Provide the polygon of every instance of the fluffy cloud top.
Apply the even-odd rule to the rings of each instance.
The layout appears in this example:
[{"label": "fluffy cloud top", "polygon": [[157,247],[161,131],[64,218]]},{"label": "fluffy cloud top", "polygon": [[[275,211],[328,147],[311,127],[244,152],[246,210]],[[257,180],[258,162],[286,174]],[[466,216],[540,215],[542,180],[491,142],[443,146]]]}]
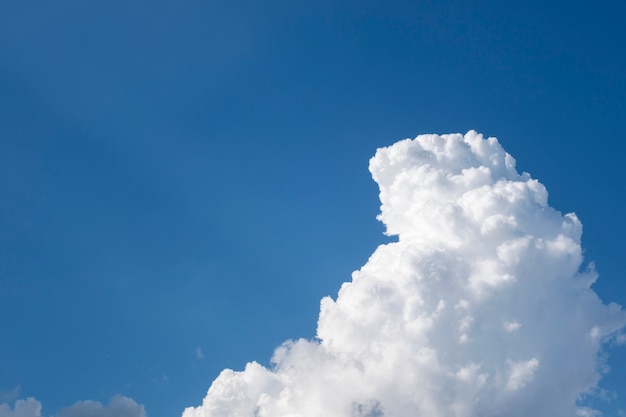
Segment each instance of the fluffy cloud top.
[{"label": "fluffy cloud top", "polygon": [[581,394],[592,392],[601,377],[599,354],[604,343],[619,332],[626,322],[626,315],[618,304],[605,305],[590,287],[597,277],[592,267],[582,268],[581,223],[573,213],[563,215],[548,205],[546,188],[527,173],[517,173],[514,160],[494,138],[485,139],[473,130],[465,135],[423,135],[378,150],[370,162],[370,171],[380,188],[381,210],[379,218],[386,226],[388,235],[398,235],[398,242],[381,245],[341,289],[335,301],[328,296],[322,300],[316,340],[288,341],[276,350],[269,370],[252,361],[240,372],[225,369],[212,384],[201,406],[184,410],[183,417],[371,417],[392,416],[452,417],[541,416],[560,417],[593,414],[593,410],[576,407]]}]

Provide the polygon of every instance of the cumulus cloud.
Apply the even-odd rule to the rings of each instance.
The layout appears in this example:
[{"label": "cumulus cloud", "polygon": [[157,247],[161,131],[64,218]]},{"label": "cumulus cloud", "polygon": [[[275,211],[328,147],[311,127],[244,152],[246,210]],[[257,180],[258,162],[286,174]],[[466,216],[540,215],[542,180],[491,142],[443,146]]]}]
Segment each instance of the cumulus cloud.
[{"label": "cumulus cloud", "polygon": [[56,417],[146,417],[144,406],[136,403],[133,399],[118,395],[112,398],[106,406],[97,401],[88,400],[78,402],[71,406],[60,410]]},{"label": "cumulus cloud", "polygon": [[[107,405],[91,400],[77,402],[72,406],[61,409],[56,415],[56,417],[147,417],[143,405],[138,404],[130,398],[118,395],[112,398]],[[8,404],[0,404],[0,417],[42,417],[41,410],[42,406],[40,402],[34,398],[28,398],[24,400],[17,400],[12,410]]]},{"label": "cumulus cloud", "polygon": [[16,401],[12,409],[9,404],[4,403],[0,405],[0,417],[41,417],[41,403],[34,398],[29,398],[25,399]]},{"label": "cumulus cloud", "polygon": [[398,241],[379,246],[364,266],[342,285],[336,299],[322,298],[316,339],[288,341],[275,351],[270,370],[252,361],[241,372],[225,369],[211,385],[201,406],[184,410],[183,417],[380,417],[384,416],[449,417],[508,417],[596,415],[596,411],[576,404],[583,394],[591,394],[602,376],[602,344],[617,337],[626,322],[625,312],[617,304],[604,304],[590,287],[597,277],[592,264],[584,266],[581,245],[582,225],[574,213],[563,214],[549,206],[546,187],[526,173],[517,173],[514,159],[495,140],[471,131],[464,135],[423,135],[378,150],[370,162],[370,172],[380,188],[381,212],[377,218],[386,225],[386,234],[398,236]]}]

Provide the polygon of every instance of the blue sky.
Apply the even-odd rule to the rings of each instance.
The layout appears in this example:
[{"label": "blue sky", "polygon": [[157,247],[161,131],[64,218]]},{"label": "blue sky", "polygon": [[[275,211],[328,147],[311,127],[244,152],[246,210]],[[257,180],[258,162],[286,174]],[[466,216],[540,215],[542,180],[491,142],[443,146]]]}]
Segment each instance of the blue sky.
[{"label": "blue sky", "polygon": [[[135,399],[153,417],[179,415],[184,407],[198,404],[212,380],[225,367],[241,369],[248,360],[268,361],[276,345],[289,338],[314,336],[320,298],[335,292],[385,239],[378,221],[378,191],[366,168],[377,148],[420,133],[467,132],[470,128],[496,137],[517,160],[519,168],[546,184],[552,206],[564,212],[575,211],[583,222],[585,259],[595,261],[601,278],[594,287],[603,299],[626,305],[623,246],[626,226],[618,217],[626,211],[623,125],[626,118],[626,6],[617,2],[385,2],[212,2],[121,1],[5,2],[0,8],[0,317],[0,390],[7,401],[32,396],[43,402],[45,416],[82,399],[105,401],[117,393]],[[611,356],[612,372],[604,385],[621,396],[600,406],[609,411],[626,406],[626,365],[622,347]]]}]

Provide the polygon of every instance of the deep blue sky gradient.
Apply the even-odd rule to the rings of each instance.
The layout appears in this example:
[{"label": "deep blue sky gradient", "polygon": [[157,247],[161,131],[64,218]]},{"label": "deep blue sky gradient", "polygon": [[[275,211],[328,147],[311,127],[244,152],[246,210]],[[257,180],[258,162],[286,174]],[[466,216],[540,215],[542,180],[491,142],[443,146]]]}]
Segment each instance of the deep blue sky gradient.
[{"label": "deep blue sky gradient", "polygon": [[[596,288],[604,300],[626,304],[624,243],[626,178],[624,131],[626,90],[626,4],[615,1],[508,1],[324,1],[65,1],[24,1],[0,4],[0,327],[0,392],[21,385],[21,397],[34,396],[43,402],[45,416],[82,399],[106,401],[114,394],[125,394],[146,406],[149,417],[179,415],[184,407],[199,404],[212,380],[225,366],[240,370],[249,359],[267,363],[275,346],[289,338],[314,337],[320,298],[335,292],[386,238],[375,218],[378,211],[377,189],[366,168],[376,148],[422,133],[480,132],[497,137],[519,165],[548,187],[551,205],[565,212],[576,211],[585,226],[583,239],[587,260],[594,260],[601,275]],[[607,410],[626,409],[624,348],[615,348],[610,363],[613,370],[605,385],[621,396],[596,405]],[[199,346],[207,358],[199,360],[193,352]]]}]

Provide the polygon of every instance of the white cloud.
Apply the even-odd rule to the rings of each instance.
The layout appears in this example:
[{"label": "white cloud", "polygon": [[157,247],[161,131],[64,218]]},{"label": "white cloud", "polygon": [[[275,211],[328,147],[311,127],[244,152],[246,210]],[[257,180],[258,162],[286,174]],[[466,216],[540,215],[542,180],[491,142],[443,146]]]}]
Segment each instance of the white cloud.
[{"label": "white cloud", "polygon": [[510,374],[506,385],[509,390],[517,390],[522,388],[533,379],[535,372],[539,366],[539,362],[535,357],[527,361],[517,362],[509,362],[510,366]]},{"label": "white cloud", "polygon": [[515,332],[516,331],[520,329],[521,325],[519,322],[513,321],[505,321],[503,324],[504,329],[509,333]]},{"label": "white cloud", "polygon": [[7,403],[0,404],[0,417],[41,417],[41,403],[34,398],[29,398],[21,400],[17,400],[14,405],[13,409]]},{"label": "white cloud", "polygon": [[[55,415],[58,417],[147,417],[143,406],[138,404],[130,398],[118,395],[112,398],[106,406],[99,402],[90,400],[78,402],[71,406],[62,409]],[[13,410],[8,403],[0,404],[0,417],[42,417],[41,410],[43,405],[33,397],[22,400],[16,400]]]},{"label": "white cloud", "polygon": [[183,417],[371,417],[394,416],[438,417],[551,416],[596,415],[594,410],[575,405],[583,393],[592,395],[601,375],[602,363],[598,356],[604,343],[617,335],[626,322],[625,312],[615,304],[605,305],[590,287],[597,277],[592,265],[582,271],[581,223],[573,213],[564,215],[548,205],[546,188],[527,173],[517,173],[514,159],[504,151],[495,138],[486,139],[472,131],[464,135],[425,135],[378,150],[369,167],[380,188],[381,212],[378,218],[387,226],[387,234],[399,236],[398,242],[381,245],[360,270],[353,273],[352,281],[343,284],[335,301],[329,297],[322,299],[316,340],[288,341],[274,352],[271,370],[251,361],[241,373],[225,369],[211,385],[201,406],[184,410]]},{"label": "white cloud", "polygon": [[88,400],[84,401],[80,401],[69,407],[63,408],[58,412],[57,417],[146,417],[144,406],[136,403],[133,399],[118,395],[112,398],[106,406],[97,401]]}]

